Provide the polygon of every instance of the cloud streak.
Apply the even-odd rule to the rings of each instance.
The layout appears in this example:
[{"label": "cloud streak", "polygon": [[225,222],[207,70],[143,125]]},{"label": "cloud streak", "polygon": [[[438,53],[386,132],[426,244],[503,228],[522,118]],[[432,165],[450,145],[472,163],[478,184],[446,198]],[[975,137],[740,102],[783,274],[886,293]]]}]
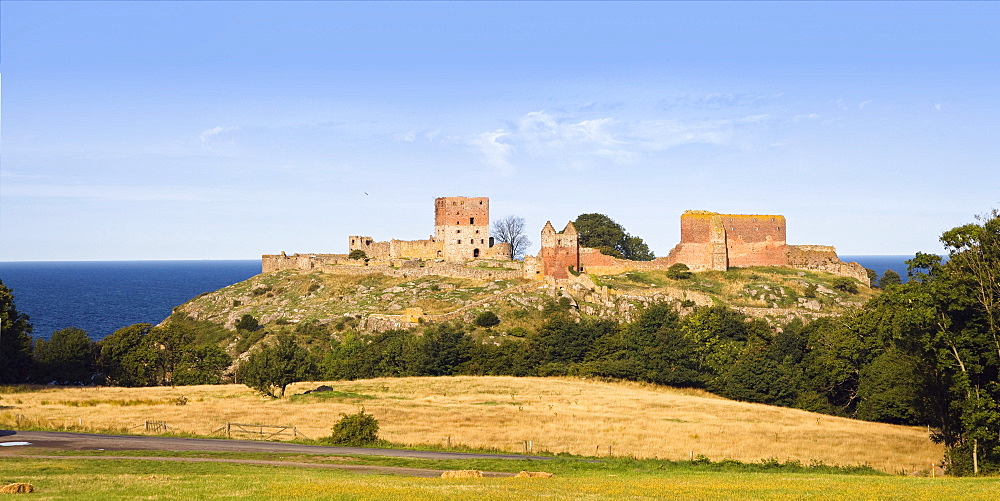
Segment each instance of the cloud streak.
[{"label": "cloud streak", "polygon": [[762,126],[771,121],[772,116],[761,114],[727,119],[705,120],[625,120],[609,117],[581,119],[542,110],[530,112],[511,122],[505,128],[473,135],[467,143],[477,150],[484,164],[504,175],[511,175],[518,165],[547,164],[579,169],[589,168],[601,164],[626,165],[641,157],[688,144],[732,145],[742,130]]}]

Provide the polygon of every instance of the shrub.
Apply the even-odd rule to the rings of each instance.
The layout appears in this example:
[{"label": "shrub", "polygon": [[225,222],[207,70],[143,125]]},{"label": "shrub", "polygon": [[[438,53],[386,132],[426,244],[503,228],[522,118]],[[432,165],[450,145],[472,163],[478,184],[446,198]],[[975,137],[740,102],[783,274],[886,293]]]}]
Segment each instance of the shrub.
[{"label": "shrub", "polygon": [[252,315],[248,314],[244,314],[240,319],[235,325],[236,330],[242,330],[252,332],[258,330],[260,327],[259,322]]},{"label": "shrub", "polygon": [[815,283],[809,283],[806,287],[804,293],[805,297],[809,298],[813,298],[817,297],[818,287]]},{"label": "shrub", "polygon": [[476,325],[482,327],[491,327],[499,324],[500,320],[498,316],[491,311],[486,311],[481,313],[476,317],[475,322]]},{"label": "shrub", "polygon": [[852,279],[845,277],[839,277],[834,279],[832,283],[832,288],[851,294],[857,294],[858,292],[857,283]]},{"label": "shrub", "polygon": [[364,251],[359,249],[355,249],[350,252],[348,256],[349,259],[358,260],[367,260],[368,257]]},{"label": "shrub", "polygon": [[680,280],[692,278],[692,274],[689,267],[683,263],[675,263],[668,268],[666,274],[668,278]]},{"label": "shrub", "polygon": [[328,441],[335,445],[350,446],[354,447],[370,445],[378,442],[378,420],[372,415],[366,414],[362,408],[358,413],[350,415],[341,414],[341,419],[334,425],[332,435]]}]

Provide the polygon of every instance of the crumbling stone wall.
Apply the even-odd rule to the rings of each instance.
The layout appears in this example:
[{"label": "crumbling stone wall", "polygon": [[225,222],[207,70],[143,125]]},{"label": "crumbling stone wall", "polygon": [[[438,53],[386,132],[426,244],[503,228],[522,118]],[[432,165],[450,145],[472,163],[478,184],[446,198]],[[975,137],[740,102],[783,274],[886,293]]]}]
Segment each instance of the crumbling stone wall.
[{"label": "crumbling stone wall", "polygon": [[856,279],[866,286],[870,286],[870,282],[865,268],[857,262],[844,262],[839,259],[833,246],[806,245],[796,245],[787,247],[787,257],[788,265],[800,269],[824,271],[842,276]]},{"label": "crumbling stone wall", "polygon": [[395,259],[400,258],[423,259],[435,259],[443,257],[443,245],[432,236],[425,240],[417,240],[409,241],[393,239],[389,241],[377,242],[371,237],[363,236],[349,236],[349,251],[360,250],[364,251],[367,257],[375,259]]}]

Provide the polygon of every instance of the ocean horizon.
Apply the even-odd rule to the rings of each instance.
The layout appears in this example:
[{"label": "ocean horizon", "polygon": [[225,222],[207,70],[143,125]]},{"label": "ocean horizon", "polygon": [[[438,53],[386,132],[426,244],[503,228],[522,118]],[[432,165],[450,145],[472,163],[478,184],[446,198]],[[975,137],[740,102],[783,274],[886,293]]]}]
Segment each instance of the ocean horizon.
[{"label": "ocean horizon", "polygon": [[[170,315],[173,308],[201,294],[214,291],[247,279],[261,272],[261,261],[256,260],[160,260],[138,261],[24,261],[0,262],[0,281],[13,292],[15,305],[19,312],[29,315],[35,338],[49,339],[55,330],[72,327],[81,328],[94,340],[102,339],[119,328],[138,323],[158,324]],[[887,268],[896,271],[906,281],[906,261],[913,255],[843,255],[842,261],[856,261],[881,276]]]}]

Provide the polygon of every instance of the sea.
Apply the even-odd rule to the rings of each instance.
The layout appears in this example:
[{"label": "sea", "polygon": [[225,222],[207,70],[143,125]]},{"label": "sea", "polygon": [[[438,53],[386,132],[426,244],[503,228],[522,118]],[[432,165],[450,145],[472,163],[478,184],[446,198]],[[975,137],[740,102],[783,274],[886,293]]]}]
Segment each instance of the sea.
[{"label": "sea", "polygon": [[19,312],[29,315],[35,338],[49,339],[54,331],[70,327],[83,328],[94,341],[101,339],[122,327],[138,323],[157,324],[169,316],[173,308],[197,296],[247,279],[261,272],[261,261],[257,260],[142,261],[0,262],[0,281],[13,292],[15,306]]},{"label": "sea", "polygon": [[[49,339],[55,330],[71,327],[84,329],[92,339],[99,340],[122,327],[138,323],[157,324],[170,315],[173,308],[197,296],[247,279],[261,272],[261,262],[257,260],[206,260],[202,261],[109,261],[85,262],[0,262],[0,281],[13,292],[16,310],[29,315],[35,338]],[[882,275],[886,269],[893,269],[906,281],[906,262],[912,255],[888,255],[844,256],[841,260],[858,262]]]}]

